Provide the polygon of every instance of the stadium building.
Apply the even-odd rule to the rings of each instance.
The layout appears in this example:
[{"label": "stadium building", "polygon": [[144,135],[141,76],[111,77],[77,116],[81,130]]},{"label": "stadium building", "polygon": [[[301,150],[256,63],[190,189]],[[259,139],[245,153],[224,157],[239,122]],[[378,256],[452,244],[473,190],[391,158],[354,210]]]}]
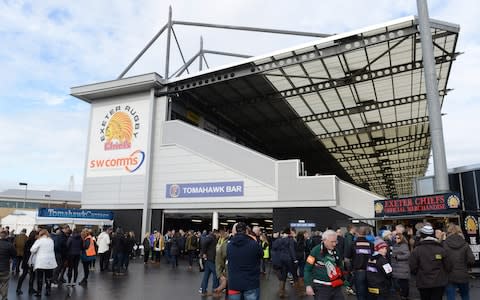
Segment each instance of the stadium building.
[{"label": "stadium building", "polygon": [[[116,80],[72,87],[71,95],[91,104],[87,155],[81,208],[114,210],[116,225],[145,232],[151,229],[190,228],[217,228],[241,220],[275,231],[287,226],[310,229],[345,226],[352,218],[365,220],[374,216],[374,200],[412,194],[412,181],[425,174],[432,145],[424,75],[425,69],[418,21],[417,17],[408,17],[345,33],[317,38],[313,42],[246,59],[238,63],[183,76],[183,72],[191,60],[173,75],[152,73],[124,78],[125,72]],[[447,84],[452,64],[455,60],[459,26],[441,21],[430,20],[434,59],[440,105],[448,91]],[[157,35],[172,28],[167,24]],[[183,24],[170,19],[169,24]]]}]

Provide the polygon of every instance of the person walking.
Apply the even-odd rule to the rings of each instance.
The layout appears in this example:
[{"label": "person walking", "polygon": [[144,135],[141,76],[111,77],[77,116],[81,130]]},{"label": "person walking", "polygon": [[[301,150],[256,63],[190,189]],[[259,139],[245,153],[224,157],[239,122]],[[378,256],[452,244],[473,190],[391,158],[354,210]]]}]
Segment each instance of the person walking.
[{"label": "person walking", "polygon": [[45,295],[49,296],[51,292],[51,287],[52,281],[53,271],[57,266],[54,249],[54,241],[50,237],[49,232],[45,229],[40,230],[38,239],[35,241],[30,250],[32,255],[35,255],[34,264],[34,269],[36,273],[37,281],[37,290],[35,294],[36,297],[41,297],[42,288],[44,278],[46,285],[46,291]]},{"label": "person walking", "polygon": [[24,252],[25,244],[28,239],[27,235],[26,234],[26,230],[25,228],[21,230],[21,231],[14,239],[14,246],[16,250],[16,274],[18,275],[20,272],[20,265],[23,269]]},{"label": "person walking", "polygon": [[227,264],[227,247],[229,240],[229,232],[223,229],[219,229],[219,236],[216,247],[216,255],[215,260],[216,274],[219,281],[219,285],[214,291],[214,296],[219,296],[222,292],[227,286],[228,275]]},{"label": "person walking", "polygon": [[180,254],[180,248],[181,248],[179,244],[180,242],[180,233],[178,232],[174,232],[170,240],[170,258],[171,268],[175,270],[178,266],[178,257]]},{"label": "person walking", "polygon": [[208,235],[202,240],[201,246],[200,259],[204,259],[204,272],[202,280],[200,292],[202,296],[208,296],[208,282],[211,274],[213,278],[213,282],[212,291],[213,291],[217,288],[219,284],[216,272],[215,265],[216,251],[216,247],[217,241],[216,232],[212,232]]},{"label": "person walking", "polygon": [[17,253],[13,245],[7,240],[8,236],[8,232],[2,230],[0,233],[0,295],[2,300],[6,300],[8,296],[8,288],[10,276],[10,260],[16,257]]},{"label": "person walking", "polygon": [[349,254],[347,257],[351,259],[352,263],[353,279],[356,292],[356,296],[358,300],[366,300],[368,295],[366,274],[366,270],[369,258],[373,254],[374,250],[374,246],[367,236],[369,232],[369,228],[366,226],[361,226],[357,231],[357,237],[353,244]]},{"label": "person walking", "polygon": [[193,267],[194,258],[195,258],[198,248],[199,243],[198,238],[193,231],[194,230],[190,230],[187,235],[185,247],[188,255],[189,265],[188,270],[191,271]]},{"label": "person walking", "polygon": [[342,273],[343,264],[336,252],[337,238],[337,233],[332,230],[326,230],[323,234],[321,243],[313,248],[306,260],[304,275],[306,290],[306,295],[313,296],[315,300],[325,299],[328,300],[343,300],[344,296],[342,292],[343,281],[342,277],[343,271]]},{"label": "person walking", "polygon": [[247,227],[245,223],[239,221],[234,228],[233,237],[227,246],[228,276],[229,280],[228,285],[228,300],[256,300],[260,299],[260,263],[263,256],[263,251],[257,240],[255,235],[251,234],[247,234]]},{"label": "person walking", "polygon": [[291,233],[290,228],[285,228],[282,233],[281,237],[275,240],[272,245],[272,264],[280,283],[279,286],[278,295],[281,299],[287,297],[285,287],[287,276],[289,272],[293,274],[295,286],[297,286],[298,278],[297,274],[296,265],[298,261],[296,259],[295,248],[293,240],[290,236]]},{"label": "person walking", "polygon": [[441,299],[448,282],[448,275],[446,275],[452,271],[452,264],[448,255],[447,250],[445,250],[434,236],[434,230],[430,224],[425,224],[420,231],[420,239],[410,256],[409,260],[409,264],[411,272],[416,275],[416,284],[422,300],[436,300]]},{"label": "person walking", "polygon": [[160,264],[161,256],[161,255],[165,248],[165,244],[163,235],[160,232],[156,232],[155,235],[153,245],[153,252],[154,260],[156,264]]},{"label": "person walking", "polygon": [[150,232],[146,232],[144,238],[142,242],[144,253],[144,264],[147,265],[150,256],[151,248],[152,248],[150,242]]},{"label": "person walking", "polygon": [[[77,229],[74,229],[71,234],[67,241],[67,285],[71,286],[75,286],[78,278],[78,267],[83,246],[82,238]],[[72,273],[73,275],[73,282],[72,279]]]},{"label": "person walking", "polygon": [[95,247],[93,238],[89,229],[82,229],[81,235],[83,242],[80,257],[83,267],[84,275],[83,279],[79,283],[79,285],[87,285],[90,269],[90,263],[95,259],[96,255]]},{"label": "person walking", "polygon": [[265,275],[266,273],[266,267],[270,258],[270,244],[266,235],[262,233],[260,236],[262,251],[263,249],[263,255],[261,265],[261,273]]},{"label": "person walking", "polygon": [[447,229],[447,237],[443,244],[443,245],[452,263],[452,271],[448,273],[448,283],[446,290],[447,300],[455,300],[456,295],[456,291],[458,288],[462,300],[469,300],[469,276],[468,268],[472,266],[475,262],[475,258],[471,249],[467,242],[465,240],[460,226],[454,224],[450,224]]},{"label": "person walking", "polygon": [[66,283],[63,277],[64,271],[64,264],[66,260],[67,253],[66,249],[67,237],[66,232],[71,229],[67,225],[62,228],[57,228],[55,235],[52,235],[52,239],[54,236],[54,246],[55,256],[57,264],[57,268],[54,269],[52,283],[57,284],[62,283]]},{"label": "person walking", "polygon": [[22,295],[23,293],[21,289],[24,280],[29,273],[29,295],[35,293],[33,285],[35,278],[35,274],[33,268],[33,264],[29,263],[31,254],[31,249],[37,237],[37,232],[34,230],[32,230],[29,235],[26,242],[25,241],[25,246],[23,251],[22,274],[19,279],[17,284],[16,293],[18,295]]},{"label": "person walking", "polygon": [[390,290],[390,285],[392,274],[392,267],[388,261],[387,254],[389,251],[389,245],[385,241],[381,239],[377,239],[375,242],[374,247],[375,252],[371,256],[368,261],[366,272],[368,291],[368,300],[384,300],[388,299],[389,294]]},{"label": "person walking", "polygon": [[109,264],[110,254],[111,254],[110,250],[110,246],[111,242],[110,235],[112,231],[112,227],[104,227],[104,229],[97,238],[98,252],[98,253],[100,257],[100,272],[104,272],[104,271],[108,270]]},{"label": "person walking", "polygon": [[395,288],[398,290],[401,298],[401,300],[406,300],[409,296],[409,290],[410,282],[409,284],[410,274],[409,260],[410,254],[409,245],[407,240],[401,232],[397,232],[395,238],[395,242],[392,247],[391,263],[393,271],[392,275]]}]

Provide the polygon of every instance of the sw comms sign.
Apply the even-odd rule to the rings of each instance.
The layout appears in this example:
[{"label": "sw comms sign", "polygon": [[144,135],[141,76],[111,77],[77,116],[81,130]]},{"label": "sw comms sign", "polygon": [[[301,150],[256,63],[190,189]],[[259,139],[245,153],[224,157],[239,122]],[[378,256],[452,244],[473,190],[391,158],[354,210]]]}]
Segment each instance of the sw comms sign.
[{"label": "sw comms sign", "polygon": [[138,175],[143,175],[145,172],[145,150],[147,146],[148,138],[148,101],[145,100],[107,105],[97,105],[93,107],[92,114],[90,136],[90,143],[88,156],[86,177],[92,177]]}]

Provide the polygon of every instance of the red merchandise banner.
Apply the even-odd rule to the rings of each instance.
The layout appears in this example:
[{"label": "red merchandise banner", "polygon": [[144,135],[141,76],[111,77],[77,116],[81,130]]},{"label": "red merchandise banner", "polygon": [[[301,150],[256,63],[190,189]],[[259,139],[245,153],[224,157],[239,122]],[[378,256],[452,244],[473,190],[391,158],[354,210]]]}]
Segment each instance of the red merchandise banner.
[{"label": "red merchandise banner", "polygon": [[406,215],[424,214],[437,213],[447,213],[458,212],[461,208],[461,202],[459,194],[455,193],[446,193],[442,194],[437,194],[411,197],[387,199],[383,200],[376,200],[374,203],[375,217],[399,216]]}]

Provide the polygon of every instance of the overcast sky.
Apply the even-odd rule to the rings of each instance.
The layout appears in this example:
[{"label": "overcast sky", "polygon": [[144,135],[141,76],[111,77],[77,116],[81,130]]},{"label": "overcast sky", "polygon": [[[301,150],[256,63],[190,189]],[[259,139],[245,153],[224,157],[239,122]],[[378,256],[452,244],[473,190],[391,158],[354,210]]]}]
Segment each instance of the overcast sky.
[{"label": "overcast sky", "polygon": [[[89,112],[89,104],[69,96],[69,89],[74,86],[115,79],[146,44],[167,21],[169,4],[173,6],[173,19],[178,20],[327,33],[340,33],[402,17],[416,14],[416,0],[337,1],[178,1],[26,1],[0,0],[0,126],[2,130],[0,146],[0,190],[18,187],[18,182],[27,182],[29,189],[68,189],[70,176],[74,176],[76,190],[81,191],[84,171]],[[480,163],[480,132],[477,70],[480,70],[480,1],[435,1],[429,0],[430,17],[461,25],[461,31],[457,50],[465,53],[453,65],[448,88],[455,89],[447,96],[442,111],[448,168]],[[311,41],[311,38],[177,26],[174,28],[187,60],[198,51],[200,36],[204,38],[205,49],[257,55]],[[165,45],[164,34],[126,76],[155,72],[164,75]],[[210,67],[232,62],[237,59],[208,55],[207,60]],[[172,43],[172,72],[182,65],[176,46]]]}]

